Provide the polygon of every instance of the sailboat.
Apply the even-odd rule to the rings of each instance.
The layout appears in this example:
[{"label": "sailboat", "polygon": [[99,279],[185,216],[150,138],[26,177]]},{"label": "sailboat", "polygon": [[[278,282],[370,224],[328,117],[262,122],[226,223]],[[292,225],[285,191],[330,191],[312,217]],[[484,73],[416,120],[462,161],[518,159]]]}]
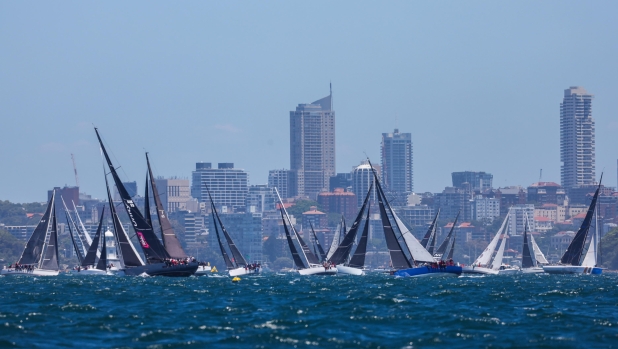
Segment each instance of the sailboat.
[{"label": "sailboat", "polygon": [[[291,220],[285,208],[277,190],[275,188],[280,204],[280,210],[287,241],[291,252],[296,269],[299,274],[304,276],[309,275],[335,275],[338,271],[336,267],[329,264],[328,262],[320,263],[316,255],[312,252],[291,223]],[[298,241],[303,258],[299,253],[294,240]],[[290,223],[291,233],[286,222],[286,221]]]},{"label": "sailboat", "polygon": [[[379,210],[386,242],[391,261],[391,265],[393,269],[392,274],[398,277],[452,276],[459,276],[461,273],[461,267],[456,265],[448,265],[441,263],[436,263],[434,258],[420,243],[405,226],[396,214],[390,205],[385,195],[377,175],[369,160],[369,164],[374,177],[374,182],[376,186]],[[404,247],[406,248],[409,258],[404,251]],[[403,239],[403,246],[399,241]]]},{"label": "sailboat", "polygon": [[[103,208],[95,236],[89,248],[87,253],[77,268],[70,272],[74,275],[108,275],[107,266],[107,255],[105,239],[105,233],[102,233],[102,226],[104,218],[105,209]],[[98,252],[98,245],[101,240],[101,248],[99,260],[95,263]]]},{"label": "sailboat", "polygon": [[[596,207],[602,179],[602,174],[599,183],[587,212],[585,218],[580,227],[561,259],[559,265],[544,265],[543,268],[545,272],[552,274],[589,274],[598,275],[602,274],[602,268],[597,267],[597,253],[599,240],[598,227],[598,217],[596,214]],[[595,218],[595,230],[592,234],[587,252],[583,261],[581,261],[585,243],[586,243],[593,217]]]},{"label": "sailboat", "polygon": [[420,243],[429,253],[433,255],[434,253],[437,236],[437,221],[440,214],[440,207],[436,214],[425,235]]},{"label": "sailboat", "polygon": [[548,263],[541,251],[536,243],[532,234],[528,234],[529,220],[526,214],[526,223],[524,231],[522,254],[522,267],[521,271],[524,273],[543,273],[544,271],[542,265]]},{"label": "sailboat", "polygon": [[334,253],[337,249],[340,243],[341,243],[342,237],[344,237],[346,232],[346,228],[345,217],[342,215],[340,224],[337,227],[330,246],[326,256],[326,260],[330,259]]},{"label": "sailboat", "polygon": [[328,262],[336,266],[338,272],[343,274],[360,275],[364,274],[363,270],[366,251],[367,237],[361,239],[357,248],[358,253],[357,257],[352,265],[350,265],[350,257],[353,245],[355,243],[358,231],[363,220],[363,216],[366,210],[367,212],[367,218],[363,235],[368,234],[369,224],[369,210],[368,205],[370,196],[373,189],[373,183],[372,183],[367,194],[360,210],[348,233],[344,237],[342,242],[338,246],[336,250],[328,260]]},{"label": "sailboat", "polygon": [[59,273],[59,267],[58,248],[57,243],[58,239],[57,224],[55,206],[55,190],[54,190],[44,213],[29,239],[19,260],[16,264],[7,268],[3,268],[0,273],[2,275],[57,276]]},{"label": "sailboat", "polygon": [[[244,257],[225,228],[216,209],[215,205],[209,190],[207,187],[208,194],[211,202],[211,206],[213,222],[217,239],[222,255],[230,276],[234,277],[242,275],[255,274],[259,274],[261,270],[261,265],[256,263],[252,264],[249,264]],[[233,258],[231,260],[224,246],[220,237],[219,228],[220,228]]]},{"label": "sailboat", "polygon": [[[145,257],[146,257],[146,264],[127,267],[126,262],[126,257],[123,251],[123,258],[125,258],[125,267],[123,270],[126,275],[140,275],[144,273],[150,276],[167,276],[184,277],[193,275],[196,271],[198,267],[197,262],[188,258],[179,261],[172,258],[154,232],[152,226],[141,213],[129,194],[117,173],[105,148],[102,141],[97,128],[95,130],[100,146],[121,199],[138,239]],[[131,244],[130,240],[127,239],[123,244]],[[118,236],[123,239],[122,235],[115,229]],[[110,197],[110,204],[113,205]]]}]

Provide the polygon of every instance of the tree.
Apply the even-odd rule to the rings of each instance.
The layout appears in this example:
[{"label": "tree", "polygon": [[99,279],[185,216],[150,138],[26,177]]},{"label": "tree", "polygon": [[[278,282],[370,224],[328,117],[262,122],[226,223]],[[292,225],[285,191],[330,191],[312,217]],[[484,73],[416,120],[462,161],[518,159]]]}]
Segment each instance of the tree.
[{"label": "tree", "polygon": [[296,201],[294,205],[286,209],[288,213],[288,214],[293,215],[296,217],[301,217],[302,213],[306,212],[310,210],[311,206],[316,206],[320,211],[320,207],[316,201],[309,200],[305,199],[301,199]]},{"label": "tree", "polygon": [[25,245],[25,243],[16,238],[4,229],[0,229],[0,260],[4,263],[13,263],[17,261],[20,257]]},{"label": "tree", "polygon": [[287,245],[287,241],[284,239],[278,239],[275,233],[274,235],[269,236],[263,244],[263,254],[267,259],[269,261],[274,261],[281,257],[289,257],[290,253]]},{"label": "tree", "polygon": [[293,267],[293,260],[289,258],[285,257],[280,257],[275,260],[272,265],[272,269],[276,271],[279,271],[284,269]]},{"label": "tree", "polygon": [[618,270],[618,227],[608,233],[601,239],[600,253],[601,262],[601,266],[613,270]]}]

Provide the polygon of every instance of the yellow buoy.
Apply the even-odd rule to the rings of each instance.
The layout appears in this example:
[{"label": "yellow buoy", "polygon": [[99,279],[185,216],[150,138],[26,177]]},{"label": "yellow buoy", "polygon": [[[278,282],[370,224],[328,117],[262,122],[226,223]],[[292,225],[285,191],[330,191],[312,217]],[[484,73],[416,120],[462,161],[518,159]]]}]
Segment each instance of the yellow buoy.
[{"label": "yellow buoy", "polygon": [[237,276],[233,278],[232,281],[233,282],[238,282],[242,279]]},{"label": "yellow buoy", "polygon": [[214,266],[211,268],[211,272],[214,273],[218,272],[218,269],[217,271],[216,266]]}]

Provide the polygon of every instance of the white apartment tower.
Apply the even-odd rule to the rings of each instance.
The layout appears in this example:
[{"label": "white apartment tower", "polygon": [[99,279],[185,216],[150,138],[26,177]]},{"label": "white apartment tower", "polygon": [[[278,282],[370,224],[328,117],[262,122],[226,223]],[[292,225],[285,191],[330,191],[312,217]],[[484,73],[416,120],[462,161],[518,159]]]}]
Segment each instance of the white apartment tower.
[{"label": "white apartment tower", "polygon": [[293,181],[296,187],[295,194],[301,196],[306,196],[316,201],[318,193],[324,190],[328,190],[330,177],[335,175],[335,113],[332,109],[332,94],[310,104],[299,104],[294,111],[290,112],[290,166],[293,173]]},{"label": "white apartment tower", "polygon": [[595,123],[592,117],[592,100],[594,96],[590,94],[582,87],[574,86],[564,91],[564,99],[560,106],[560,149],[562,166],[561,167],[561,182],[562,186],[568,189],[583,185],[588,185],[595,184]]},{"label": "white apartment tower", "polygon": [[387,190],[392,192],[406,194],[413,192],[413,150],[411,133],[401,133],[396,128],[393,133],[383,133],[381,145],[382,173],[382,178]]}]

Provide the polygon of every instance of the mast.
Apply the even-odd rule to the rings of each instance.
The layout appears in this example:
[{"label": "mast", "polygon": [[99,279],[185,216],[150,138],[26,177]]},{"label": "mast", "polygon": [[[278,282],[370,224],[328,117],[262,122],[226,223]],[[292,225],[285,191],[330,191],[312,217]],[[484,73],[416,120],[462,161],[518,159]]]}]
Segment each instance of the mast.
[{"label": "mast", "polygon": [[150,226],[135,204],[119,177],[103,144],[97,128],[94,128],[106,161],[111,173],[121,198],[134,230],[137,236],[147,261],[147,263],[159,263],[170,257],[160,241],[154,233],[152,226]]},{"label": "mast", "polygon": [[311,230],[313,234],[314,239],[316,243],[318,250],[319,253],[322,261],[325,261],[326,259],[326,255],[314,230],[312,223],[310,221]]},{"label": "mast", "polygon": [[47,207],[44,213],[29,239],[18,261],[18,264],[29,265],[37,264],[38,265],[41,259],[44,245],[51,221],[51,215],[55,200],[55,191],[54,189],[52,196],[48,202]]},{"label": "mast", "polygon": [[152,227],[153,227],[151,214],[150,209],[149,187],[148,182],[148,171],[146,175],[145,188],[145,192],[144,196],[145,200],[144,207],[144,211],[146,222]]},{"label": "mast", "polygon": [[85,247],[87,250],[92,242],[92,239],[89,234],[84,225],[78,212],[75,204],[73,200],[72,202],[76,218],[79,225],[77,225],[77,229],[78,235],[82,238],[81,234],[83,236],[82,242],[83,244],[85,239]]},{"label": "mast", "polygon": [[[103,219],[104,219],[105,208],[103,208],[95,236],[86,256],[81,263],[81,266],[95,265],[96,255],[98,251],[98,246],[101,236]],[[100,259],[105,257],[101,253]]]},{"label": "mast", "polygon": [[[81,265],[83,264],[84,258],[81,253],[80,249],[77,244],[74,234],[71,228],[70,222],[67,226],[69,230],[70,236],[73,246],[75,252],[79,263]],[[65,209],[65,216],[68,223],[70,220],[68,212]]]},{"label": "mast", "polygon": [[164,246],[172,258],[182,259],[187,257],[187,255],[182,247],[166,214],[161,200],[159,191],[157,189],[156,182],[153,175],[149,161],[148,153],[146,153],[147,163],[150,180],[150,184],[152,189],[154,201],[156,206],[157,214],[160,225],[162,238]]},{"label": "mast", "polygon": [[[65,216],[69,230],[71,239],[74,246],[75,252],[77,256],[80,263],[83,261],[84,256],[88,249],[88,248],[80,236],[78,228],[71,216],[70,213],[62,196],[61,195],[61,199],[65,213]],[[72,226],[75,230],[75,235],[73,232]]]},{"label": "mast", "polygon": [[235,269],[236,267],[232,262],[230,259],[221,242],[219,231],[217,227],[217,224],[214,213],[216,212],[214,205],[211,200],[211,206],[213,213],[213,225],[214,225],[218,243],[225,263],[228,270]]},{"label": "mast", "polygon": [[51,227],[49,233],[49,237],[44,249],[43,257],[38,268],[48,270],[59,270],[58,248],[57,243],[57,225],[55,205],[52,205],[51,220]]},{"label": "mast", "polygon": [[355,252],[348,264],[349,267],[359,268],[363,268],[365,263],[366,251],[370,221],[370,205],[367,209],[367,214],[364,229],[357,247]]}]

